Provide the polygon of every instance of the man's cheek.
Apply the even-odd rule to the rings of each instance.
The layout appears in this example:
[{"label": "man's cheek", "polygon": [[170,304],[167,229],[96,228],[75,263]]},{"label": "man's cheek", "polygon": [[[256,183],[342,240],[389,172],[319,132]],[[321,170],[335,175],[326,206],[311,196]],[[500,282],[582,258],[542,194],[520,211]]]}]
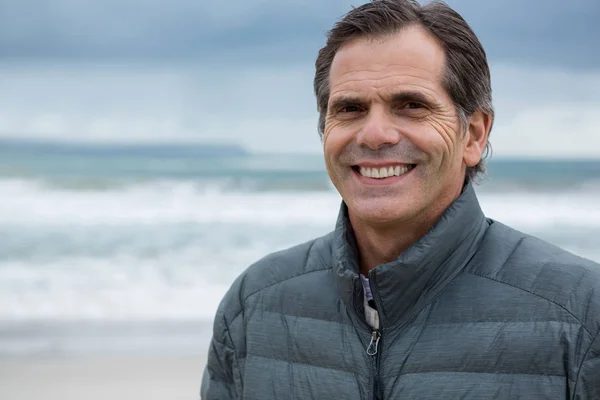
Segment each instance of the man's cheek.
[{"label": "man's cheek", "polygon": [[326,147],[327,143],[328,140],[332,130],[331,128],[333,128],[328,124],[326,124],[326,125],[323,136],[323,144],[324,148]]}]

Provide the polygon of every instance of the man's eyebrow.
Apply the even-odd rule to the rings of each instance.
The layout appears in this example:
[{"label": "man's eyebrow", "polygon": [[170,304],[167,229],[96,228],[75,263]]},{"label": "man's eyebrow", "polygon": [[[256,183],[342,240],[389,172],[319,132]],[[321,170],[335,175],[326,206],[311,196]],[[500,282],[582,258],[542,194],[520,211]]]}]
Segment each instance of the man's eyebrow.
[{"label": "man's eyebrow", "polygon": [[390,96],[391,102],[396,103],[401,103],[414,102],[421,103],[425,105],[433,105],[431,100],[426,96],[422,93],[417,91],[405,91],[401,92],[395,93]]},{"label": "man's eyebrow", "polygon": [[355,106],[364,107],[368,104],[363,100],[358,97],[342,96],[344,97],[338,97],[331,101],[328,107],[331,110],[335,110],[340,109],[344,107],[351,106]]},{"label": "man's eyebrow", "polygon": [[[388,98],[391,103],[400,103],[415,102],[430,106],[434,106],[435,104],[428,96],[418,91],[404,91],[391,94]],[[330,103],[328,107],[331,110],[337,110],[349,106],[367,107],[368,105],[365,100],[355,96],[340,96],[340,97],[333,99]]]}]

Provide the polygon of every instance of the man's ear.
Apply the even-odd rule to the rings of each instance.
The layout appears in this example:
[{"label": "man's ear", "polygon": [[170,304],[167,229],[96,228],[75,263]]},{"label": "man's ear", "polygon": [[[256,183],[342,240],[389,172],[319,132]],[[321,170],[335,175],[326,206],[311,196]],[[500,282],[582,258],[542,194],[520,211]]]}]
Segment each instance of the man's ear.
[{"label": "man's ear", "polygon": [[468,167],[473,167],[478,164],[482,157],[486,147],[488,138],[492,123],[492,118],[490,115],[478,110],[469,119],[466,134],[463,156],[463,160]]}]

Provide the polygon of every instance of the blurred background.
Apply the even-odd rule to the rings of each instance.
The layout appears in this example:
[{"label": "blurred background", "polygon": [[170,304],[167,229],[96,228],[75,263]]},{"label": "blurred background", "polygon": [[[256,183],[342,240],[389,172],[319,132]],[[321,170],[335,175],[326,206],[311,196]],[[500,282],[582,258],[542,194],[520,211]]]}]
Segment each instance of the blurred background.
[{"label": "blurred background", "polygon": [[[249,0],[145,0],[0,0],[0,399],[40,398],[185,399],[197,398],[215,309],[234,278],[247,266],[267,254],[332,231],[341,200],[324,171],[312,85],[314,61],[328,28],[355,3],[344,0],[301,1]],[[490,139],[494,150],[486,179],[477,188],[486,215],[584,256],[600,262],[600,25],[600,3],[596,0],[493,1],[455,0],[447,2],[467,19],[484,44],[491,66],[497,119]]]}]

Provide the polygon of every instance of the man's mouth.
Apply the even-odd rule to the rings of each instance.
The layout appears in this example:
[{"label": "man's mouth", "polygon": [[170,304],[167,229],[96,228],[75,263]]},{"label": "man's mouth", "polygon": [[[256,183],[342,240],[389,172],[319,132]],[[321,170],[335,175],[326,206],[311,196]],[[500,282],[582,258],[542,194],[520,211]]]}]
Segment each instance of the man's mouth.
[{"label": "man's mouth", "polygon": [[377,179],[384,179],[390,177],[400,176],[412,170],[417,164],[403,164],[401,165],[392,165],[381,167],[371,167],[353,166],[352,168],[361,175],[365,177]]}]

